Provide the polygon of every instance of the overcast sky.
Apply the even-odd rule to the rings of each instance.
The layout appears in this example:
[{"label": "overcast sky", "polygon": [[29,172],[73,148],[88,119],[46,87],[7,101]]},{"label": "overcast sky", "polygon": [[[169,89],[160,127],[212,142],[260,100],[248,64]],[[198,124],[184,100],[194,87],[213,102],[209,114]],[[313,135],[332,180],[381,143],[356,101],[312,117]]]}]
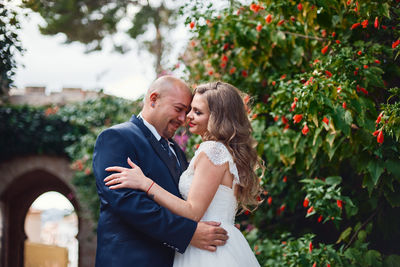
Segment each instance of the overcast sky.
[{"label": "overcast sky", "polygon": [[[17,60],[19,64],[15,77],[15,87],[22,88],[29,86],[45,86],[48,93],[52,91],[60,91],[64,87],[75,87],[87,90],[95,90],[103,87],[107,93],[127,98],[134,99],[144,94],[150,84],[155,78],[153,63],[153,58],[147,51],[139,50],[133,41],[128,40],[133,48],[129,53],[123,54],[112,52],[111,45],[106,45],[105,50],[88,54],[84,53],[84,46],[77,42],[70,44],[63,44],[65,37],[62,33],[55,36],[41,36],[37,26],[45,21],[37,14],[29,13],[28,19],[21,19],[20,39],[26,51],[22,57],[18,56]],[[179,52],[183,50],[189,37],[188,29],[184,27],[183,22],[172,37],[174,41],[174,50],[171,54],[170,62],[175,62]]]}]

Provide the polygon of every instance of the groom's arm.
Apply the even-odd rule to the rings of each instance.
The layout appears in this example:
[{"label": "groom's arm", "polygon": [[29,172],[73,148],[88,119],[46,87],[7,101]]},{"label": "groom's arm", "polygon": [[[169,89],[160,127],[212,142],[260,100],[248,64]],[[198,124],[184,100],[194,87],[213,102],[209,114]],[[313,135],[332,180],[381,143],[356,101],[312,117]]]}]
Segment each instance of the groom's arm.
[{"label": "groom's arm", "polygon": [[[128,156],[136,163],[136,158],[132,151],[128,151],[127,143],[119,132],[114,129],[107,129],[98,136],[93,157],[93,168],[99,195],[102,202],[110,206],[113,212],[128,224],[137,230],[142,232],[166,245],[174,248],[179,252],[183,253],[190,242],[197,228],[197,223],[184,217],[178,216],[172,213],[167,209],[160,206],[152,200],[148,198],[145,192],[128,189],[111,190],[104,184],[103,179],[111,173],[105,172],[105,168],[112,166],[118,166],[129,167],[126,162]],[[199,229],[205,228],[201,224]]]}]

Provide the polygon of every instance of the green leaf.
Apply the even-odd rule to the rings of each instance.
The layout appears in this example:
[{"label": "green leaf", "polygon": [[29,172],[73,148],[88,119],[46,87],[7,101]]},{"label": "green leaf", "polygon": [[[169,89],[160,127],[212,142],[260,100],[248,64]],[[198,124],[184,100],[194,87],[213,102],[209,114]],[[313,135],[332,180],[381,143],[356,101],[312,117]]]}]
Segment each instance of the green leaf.
[{"label": "green leaf", "polygon": [[381,266],[382,264],[381,254],[377,251],[375,250],[369,250],[365,255],[365,260],[368,265],[375,267]]},{"label": "green leaf", "polygon": [[384,261],[384,267],[399,267],[400,259],[400,255],[389,255]]},{"label": "green leaf", "polygon": [[352,227],[349,227],[341,233],[337,241],[336,240],[336,244],[337,244],[343,241],[347,241],[352,231]]},{"label": "green leaf", "polygon": [[341,183],[342,182],[342,178],[339,176],[329,176],[331,177],[327,177],[325,181],[326,184],[331,185],[337,185]]},{"label": "green leaf", "polygon": [[392,192],[389,190],[385,190],[384,193],[385,197],[392,207],[400,207],[400,196],[399,192]]},{"label": "green leaf", "polygon": [[385,166],[390,173],[393,174],[400,182],[400,161],[388,160],[386,161],[385,162]]},{"label": "green leaf", "polygon": [[376,186],[378,182],[379,178],[383,172],[384,171],[384,167],[381,161],[377,160],[372,160],[368,163],[367,168],[371,176],[371,177],[375,187]]}]

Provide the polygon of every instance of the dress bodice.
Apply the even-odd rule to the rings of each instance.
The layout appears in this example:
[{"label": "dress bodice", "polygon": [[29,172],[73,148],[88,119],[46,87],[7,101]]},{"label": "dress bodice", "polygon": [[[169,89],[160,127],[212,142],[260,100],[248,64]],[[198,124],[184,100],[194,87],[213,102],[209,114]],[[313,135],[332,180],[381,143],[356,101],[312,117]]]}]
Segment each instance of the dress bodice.
[{"label": "dress bodice", "polygon": [[[194,163],[196,159],[201,152],[204,152],[213,164],[217,165],[221,165],[227,162],[229,163],[229,169],[233,177],[233,189],[239,182],[239,178],[236,166],[230,153],[223,143],[213,141],[204,141],[199,147],[191,161],[186,171],[181,176],[179,184],[179,189],[182,196],[185,200],[187,199],[194,175]],[[235,216],[237,211],[237,201],[234,195],[234,190],[224,185],[219,185],[215,195],[206,212],[201,220],[204,221],[217,221],[234,225]]]}]

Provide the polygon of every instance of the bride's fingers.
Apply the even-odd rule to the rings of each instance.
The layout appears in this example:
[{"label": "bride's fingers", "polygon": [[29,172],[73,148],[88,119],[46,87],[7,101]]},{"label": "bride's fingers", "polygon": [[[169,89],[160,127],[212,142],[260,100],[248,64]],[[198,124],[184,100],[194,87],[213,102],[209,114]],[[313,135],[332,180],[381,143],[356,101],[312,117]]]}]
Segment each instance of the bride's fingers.
[{"label": "bride's fingers", "polygon": [[123,182],[122,178],[116,178],[114,179],[113,179],[105,183],[106,186],[114,185],[115,184],[119,184]]},{"label": "bride's fingers", "polygon": [[128,164],[133,168],[137,167],[135,163],[134,164],[128,156],[127,160]]},{"label": "bride's fingers", "polygon": [[121,172],[125,170],[127,168],[116,166],[112,166],[108,167],[104,170],[108,171]]},{"label": "bride's fingers", "polygon": [[111,186],[108,188],[112,190],[116,189],[123,188],[122,184],[118,184],[116,185]]},{"label": "bride's fingers", "polygon": [[112,174],[106,177],[106,178],[102,181],[107,182],[111,180],[119,177],[120,175],[120,173],[116,173]]}]

